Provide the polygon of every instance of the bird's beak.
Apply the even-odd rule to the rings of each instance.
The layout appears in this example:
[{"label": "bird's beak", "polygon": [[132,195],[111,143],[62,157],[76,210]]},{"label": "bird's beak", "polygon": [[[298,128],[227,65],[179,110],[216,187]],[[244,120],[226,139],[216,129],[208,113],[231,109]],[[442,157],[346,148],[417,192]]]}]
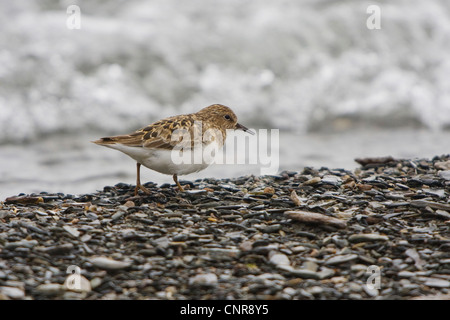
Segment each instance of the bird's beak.
[{"label": "bird's beak", "polygon": [[243,130],[243,131],[251,134],[254,135],[255,133],[246,127],[238,123],[237,122],[235,129],[238,130]]}]

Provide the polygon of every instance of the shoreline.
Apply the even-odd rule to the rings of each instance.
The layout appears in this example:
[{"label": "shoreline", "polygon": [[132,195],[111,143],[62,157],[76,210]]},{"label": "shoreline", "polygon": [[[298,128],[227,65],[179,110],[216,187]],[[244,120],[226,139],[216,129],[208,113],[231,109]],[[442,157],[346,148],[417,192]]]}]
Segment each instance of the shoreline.
[{"label": "shoreline", "polygon": [[[229,179],[199,179],[189,183],[186,192],[180,193],[170,184],[144,184],[153,194],[133,197],[134,186],[122,183],[105,187],[103,191],[77,196],[47,193],[10,197],[0,204],[0,299],[206,299],[257,300],[278,299],[396,299],[437,298],[450,299],[450,155],[428,159],[359,158],[362,167],[352,170],[305,167],[301,172],[285,171],[278,175],[266,176],[246,176]],[[77,267],[81,275],[77,287],[66,282],[70,266]],[[366,285],[372,280],[375,287]]]},{"label": "shoreline", "polygon": [[[39,193],[43,191],[76,195],[96,192],[106,186],[113,185],[119,182],[135,183],[136,173],[134,162],[127,156],[121,153],[99,148],[89,142],[102,134],[88,132],[78,135],[50,136],[42,140],[38,144],[1,146],[0,159],[0,177],[0,201],[20,193]],[[450,141],[450,132],[435,132],[407,129],[374,131],[352,131],[333,134],[280,132],[280,146],[293,146],[289,148],[280,148],[280,170],[302,171],[304,167],[314,167],[343,168],[353,171],[359,166],[353,159],[360,157],[379,155],[388,155],[402,159],[430,158],[448,151],[448,141]],[[193,181],[199,178],[234,178],[251,174],[260,176],[260,165],[251,165],[212,165],[201,172],[181,177],[181,179]],[[148,170],[144,168],[141,173],[141,181],[151,181],[159,184],[172,183],[172,177]]]}]

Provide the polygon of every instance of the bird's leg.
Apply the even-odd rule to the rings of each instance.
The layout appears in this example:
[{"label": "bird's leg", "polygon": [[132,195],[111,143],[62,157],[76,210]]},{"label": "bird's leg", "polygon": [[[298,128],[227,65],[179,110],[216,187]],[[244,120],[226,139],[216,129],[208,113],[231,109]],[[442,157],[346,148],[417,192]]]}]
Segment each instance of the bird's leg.
[{"label": "bird's leg", "polygon": [[138,194],[139,189],[141,189],[144,193],[149,194],[151,193],[148,189],[143,186],[140,181],[140,168],[141,164],[139,163],[137,163],[137,179],[136,181],[135,194],[133,195],[137,196]]},{"label": "bird's leg", "polygon": [[178,181],[178,179],[177,174],[174,174],[173,177],[174,182],[175,182],[178,187],[179,191],[184,192],[184,189]]}]

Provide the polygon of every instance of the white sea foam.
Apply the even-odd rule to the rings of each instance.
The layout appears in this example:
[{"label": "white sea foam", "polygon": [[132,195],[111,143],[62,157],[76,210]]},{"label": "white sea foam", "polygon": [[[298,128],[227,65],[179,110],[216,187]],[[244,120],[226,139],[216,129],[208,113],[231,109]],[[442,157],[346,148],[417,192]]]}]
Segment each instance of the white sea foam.
[{"label": "white sea foam", "polygon": [[243,123],[252,127],[278,128],[296,131],[322,131],[351,128],[359,123],[384,127],[417,126],[440,129],[450,126],[450,2],[446,0],[418,0],[376,1],[381,9],[381,30],[366,29],[367,7],[375,2],[357,0],[343,1],[287,0],[270,2],[233,0],[151,1],[86,1],[81,3],[81,30],[70,30],[66,28],[67,8],[73,2],[48,0],[40,3],[28,1],[2,1],[0,7],[0,143],[32,140],[41,135],[94,130],[114,134],[136,129],[160,118],[174,114],[192,112],[212,103],[222,103],[234,109]]}]

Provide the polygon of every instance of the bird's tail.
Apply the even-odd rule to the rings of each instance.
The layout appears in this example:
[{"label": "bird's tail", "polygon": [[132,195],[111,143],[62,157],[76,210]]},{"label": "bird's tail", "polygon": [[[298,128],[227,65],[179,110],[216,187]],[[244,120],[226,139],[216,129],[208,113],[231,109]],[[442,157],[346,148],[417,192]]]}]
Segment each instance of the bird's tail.
[{"label": "bird's tail", "polygon": [[114,145],[123,144],[132,147],[138,147],[142,146],[142,132],[138,132],[128,135],[124,135],[105,137],[101,138],[98,140],[92,141],[93,143],[104,146],[110,146]]},{"label": "bird's tail", "polygon": [[106,137],[93,141],[90,142],[100,145],[108,145],[117,143],[118,139],[115,137]]}]

